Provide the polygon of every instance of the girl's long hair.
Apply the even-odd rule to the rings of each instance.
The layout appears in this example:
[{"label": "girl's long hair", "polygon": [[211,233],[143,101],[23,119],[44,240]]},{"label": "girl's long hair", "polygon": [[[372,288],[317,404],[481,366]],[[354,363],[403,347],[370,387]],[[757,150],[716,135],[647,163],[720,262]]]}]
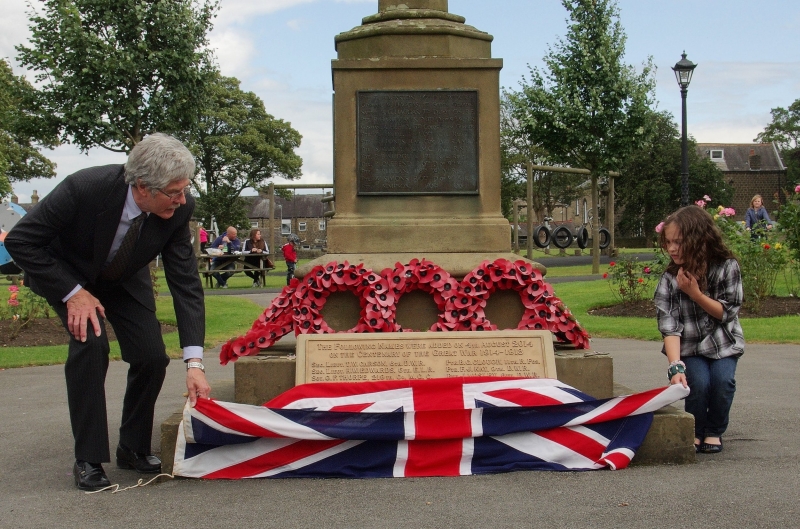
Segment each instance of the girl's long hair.
[{"label": "girl's long hair", "polygon": [[682,239],[681,249],[683,264],[679,265],[671,261],[666,270],[675,277],[680,267],[693,275],[697,280],[701,290],[705,290],[707,286],[707,274],[710,265],[720,263],[728,259],[736,258],[723,241],[722,233],[712,217],[707,211],[695,205],[691,205],[681,208],[668,216],[661,231],[659,240],[662,249],[666,251],[666,227],[671,224],[675,225],[680,232]]},{"label": "girl's long hair", "polygon": [[266,244],[263,238],[257,241],[256,242],[255,237],[256,233],[260,232],[261,230],[257,228],[254,228],[250,230],[249,239],[251,244],[251,248],[257,248],[262,250],[266,250]]}]

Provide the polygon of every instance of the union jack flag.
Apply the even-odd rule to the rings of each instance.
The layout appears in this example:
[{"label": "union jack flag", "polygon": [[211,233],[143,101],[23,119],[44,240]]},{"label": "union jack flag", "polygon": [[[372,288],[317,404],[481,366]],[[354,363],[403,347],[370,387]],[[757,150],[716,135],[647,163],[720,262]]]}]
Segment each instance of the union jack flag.
[{"label": "union jack flag", "polygon": [[689,390],[678,384],[632,395],[598,400],[556,380],[482,377],[425,380],[304,384],[291,389],[262,406],[247,405],[202,399],[192,408],[187,404],[179,431],[174,464],[174,475],[211,479],[232,479],[266,477],[397,477],[452,476],[524,470],[566,470],[619,469],[627,467],[644,438],[652,422],[652,412],[686,396]]}]

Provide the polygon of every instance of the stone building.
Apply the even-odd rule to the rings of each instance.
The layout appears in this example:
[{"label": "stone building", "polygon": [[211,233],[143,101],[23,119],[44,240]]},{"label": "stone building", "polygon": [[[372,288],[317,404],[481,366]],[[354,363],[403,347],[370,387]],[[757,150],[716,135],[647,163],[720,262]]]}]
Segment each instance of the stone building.
[{"label": "stone building", "polygon": [[785,199],[780,190],[787,186],[787,171],[774,144],[770,143],[746,143],[742,144],[720,143],[697,143],[697,152],[699,156],[711,159],[723,173],[725,181],[734,188],[734,195],[731,206],[736,210],[736,220],[743,220],[752,198],[756,194],[762,195],[765,206],[774,219],[773,213]]},{"label": "stone building", "polygon": [[[278,247],[284,244],[287,236],[292,233],[298,235],[301,240],[301,249],[309,250],[318,249],[325,249],[327,245],[327,223],[324,214],[326,206],[321,200],[324,195],[320,194],[295,195],[290,199],[285,199],[279,196],[275,197],[275,240]],[[243,197],[248,205],[248,216],[252,227],[259,227],[262,231],[262,235],[269,244],[270,238],[266,235],[269,229],[270,199],[266,194],[262,193],[254,197]]]}]

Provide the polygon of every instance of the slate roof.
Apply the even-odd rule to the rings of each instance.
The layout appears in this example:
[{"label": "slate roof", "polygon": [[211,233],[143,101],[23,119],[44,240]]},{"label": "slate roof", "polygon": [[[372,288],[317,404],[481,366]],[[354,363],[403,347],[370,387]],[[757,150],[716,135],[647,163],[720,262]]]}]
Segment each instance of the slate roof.
[{"label": "slate roof", "polygon": [[774,145],[769,143],[698,143],[696,148],[698,156],[709,158],[712,150],[723,150],[723,159],[711,159],[723,172],[764,171],[784,171],[785,167]]}]

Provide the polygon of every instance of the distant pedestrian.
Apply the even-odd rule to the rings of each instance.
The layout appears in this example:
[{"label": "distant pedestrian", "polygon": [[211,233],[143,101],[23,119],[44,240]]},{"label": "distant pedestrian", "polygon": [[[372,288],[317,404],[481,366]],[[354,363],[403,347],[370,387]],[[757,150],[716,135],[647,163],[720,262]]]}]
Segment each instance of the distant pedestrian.
[{"label": "distant pedestrian", "polygon": [[296,268],[297,258],[297,253],[296,248],[300,241],[299,237],[293,233],[288,236],[288,241],[282,248],[282,250],[287,267],[287,286],[294,277],[294,273]]},{"label": "distant pedestrian", "polygon": [[206,247],[208,243],[208,232],[203,228],[202,224],[199,224],[199,236],[200,250],[201,252],[205,251]]},{"label": "distant pedestrian", "polygon": [[660,233],[660,245],[672,258],[657,286],[654,299],[657,310],[658,326],[664,341],[663,351],[669,360],[668,375],[671,384],[683,384],[691,389],[684,408],[695,417],[695,451],[707,453],[717,453],[723,450],[722,435],[727,429],[730,410],[736,388],[735,373],[738,359],[744,352],[744,338],[738,315],[743,300],[743,290],[739,264],[722,239],[722,234],[711,216],[702,208],[692,205],[680,209],[667,218]]}]

